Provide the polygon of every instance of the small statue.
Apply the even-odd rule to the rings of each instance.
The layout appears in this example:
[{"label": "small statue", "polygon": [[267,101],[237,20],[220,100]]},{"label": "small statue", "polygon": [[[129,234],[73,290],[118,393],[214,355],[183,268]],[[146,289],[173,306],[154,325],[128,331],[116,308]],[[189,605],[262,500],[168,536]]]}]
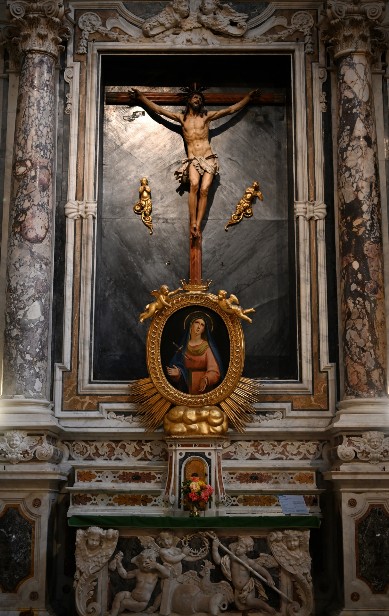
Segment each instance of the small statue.
[{"label": "small statue", "polygon": [[[212,554],[214,562],[221,565],[222,571],[226,578],[231,581],[234,589],[234,599],[236,607],[243,613],[245,613],[252,609],[259,610],[263,613],[275,615],[277,611],[267,603],[267,596],[262,583],[252,577],[252,573],[263,582],[275,590],[275,583],[272,577],[263,564],[261,556],[255,559],[249,557],[247,554],[253,551],[254,543],[253,539],[248,536],[239,536],[237,542],[231,543],[228,549],[220,542],[216,535],[209,534],[213,538],[212,547]],[[228,553],[221,558],[219,551],[219,547]]]},{"label": "small statue", "polygon": [[148,181],[146,177],[142,177],[140,181],[139,195],[139,199],[133,208],[135,213],[141,216],[141,219],[145,226],[149,228],[150,235],[153,234],[153,229],[151,213],[152,211],[151,190],[148,184]]},{"label": "small statue", "polygon": [[215,33],[239,37],[243,36],[247,29],[248,14],[239,13],[227,4],[223,4],[220,0],[201,0],[197,17],[199,24]]},{"label": "small statue", "polygon": [[163,565],[156,562],[157,555],[155,551],[151,549],[146,549],[130,560],[134,564],[138,567],[130,571],[125,570],[122,563],[123,556],[123,552],[118,552],[110,563],[108,568],[112,571],[116,570],[123,579],[135,579],[135,586],[132,591],[122,591],[116,594],[114,598],[109,616],[117,616],[124,611],[137,612],[142,612],[145,610],[150,613],[154,610],[152,605],[146,610],[159,579],[168,579],[170,571]]},{"label": "small statue", "polygon": [[175,294],[183,289],[179,288],[173,291],[169,291],[168,285],[163,285],[157,290],[153,290],[151,293],[157,300],[146,305],[144,312],[140,313],[139,321],[142,323],[145,319],[153,317],[158,311],[165,307],[170,307],[171,305],[167,300],[167,298]]},{"label": "small statue", "polygon": [[216,302],[217,301],[221,309],[228,314],[233,314],[242,319],[247,321],[252,324],[252,319],[246,314],[255,312],[255,308],[243,309],[240,307],[238,298],[231,293],[229,298],[227,298],[227,291],[223,290],[219,290]]},{"label": "small statue", "polygon": [[263,200],[263,196],[259,189],[259,183],[255,180],[252,185],[246,188],[244,195],[236,206],[235,212],[232,214],[230,219],[225,227],[225,230],[228,231],[228,227],[237,224],[242,220],[243,216],[247,218],[252,217],[253,213],[252,206],[254,201],[257,197],[261,200]]},{"label": "small statue", "polygon": [[95,600],[94,593],[94,589],[97,583],[98,575],[101,570],[112,555],[115,549],[119,535],[119,531],[111,529],[105,530],[98,527],[89,527],[87,530],[77,529],[75,554],[76,564],[76,571],[74,577],[75,598],[77,613],[84,614],[90,611],[91,601],[96,614],[101,609],[101,605]]}]

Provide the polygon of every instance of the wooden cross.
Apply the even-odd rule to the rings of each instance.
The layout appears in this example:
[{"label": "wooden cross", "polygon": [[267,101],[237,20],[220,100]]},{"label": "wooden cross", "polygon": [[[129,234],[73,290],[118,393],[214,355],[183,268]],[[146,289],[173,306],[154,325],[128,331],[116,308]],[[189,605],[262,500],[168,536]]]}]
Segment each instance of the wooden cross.
[{"label": "wooden cross", "polygon": [[[202,243],[201,234],[197,237],[190,236],[189,257],[189,283],[188,287],[200,287],[203,285],[202,276]],[[184,105],[186,102],[185,94],[165,92],[142,92],[145,96],[154,103],[165,106]],[[208,93],[202,92],[205,100],[205,106],[220,105],[231,105],[238,102],[242,99],[242,93]],[[250,104],[263,105],[285,105],[286,95],[282,92],[262,92],[251,100]],[[139,105],[139,101],[134,99],[130,92],[106,92],[105,101],[106,105],[129,105],[127,106]]]}]

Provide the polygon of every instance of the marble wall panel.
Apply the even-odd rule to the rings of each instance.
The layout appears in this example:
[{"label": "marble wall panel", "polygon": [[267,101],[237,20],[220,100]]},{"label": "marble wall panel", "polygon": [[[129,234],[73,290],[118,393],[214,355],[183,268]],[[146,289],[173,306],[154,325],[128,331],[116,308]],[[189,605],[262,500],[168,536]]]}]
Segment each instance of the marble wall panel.
[{"label": "marble wall panel", "polygon": [[0,517],[0,591],[7,593],[16,593],[19,584],[27,578],[33,575],[33,560],[32,562],[34,530],[32,522],[28,521],[20,512],[17,506],[14,507],[10,506],[3,511]]}]

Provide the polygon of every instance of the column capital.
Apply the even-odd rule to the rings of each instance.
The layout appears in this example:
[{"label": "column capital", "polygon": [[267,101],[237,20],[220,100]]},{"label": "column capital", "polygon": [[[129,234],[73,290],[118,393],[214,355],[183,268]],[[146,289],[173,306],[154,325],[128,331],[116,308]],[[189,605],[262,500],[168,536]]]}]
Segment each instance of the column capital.
[{"label": "column capital", "polygon": [[44,53],[57,58],[62,47],[62,40],[69,37],[69,29],[63,22],[68,11],[65,8],[63,3],[59,0],[40,0],[36,1],[26,0],[7,0],[7,7],[11,16],[11,27],[13,38],[13,42],[18,44],[21,53],[34,52]]},{"label": "column capital", "polygon": [[[332,45],[335,59],[354,53],[358,53],[371,54],[372,39],[377,37],[373,36],[373,30],[379,26],[385,15],[385,2],[381,0],[328,0],[322,24],[323,29],[324,39]],[[377,38],[382,39],[381,33]]]}]

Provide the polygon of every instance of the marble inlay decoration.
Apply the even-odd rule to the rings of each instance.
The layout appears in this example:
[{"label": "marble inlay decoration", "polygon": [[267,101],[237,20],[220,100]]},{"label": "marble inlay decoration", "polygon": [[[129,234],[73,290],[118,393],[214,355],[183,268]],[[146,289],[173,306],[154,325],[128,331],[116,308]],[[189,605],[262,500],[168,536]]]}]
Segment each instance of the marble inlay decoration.
[{"label": "marble inlay decoration", "polygon": [[7,506],[0,514],[0,592],[7,593],[16,593],[20,583],[33,575],[33,559],[32,559],[34,544],[34,527],[33,522],[26,519],[21,513],[17,506]]},{"label": "marble inlay decoration", "polygon": [[368,511],[363,518],[357,521],[356,526],[357,560],[357,577],[365,582],[369,587],[373,593],[387,593],[389,586],[389,562],[388,558],[389,544],[389,513],[384,506],[379,504],[370,506]]}]

